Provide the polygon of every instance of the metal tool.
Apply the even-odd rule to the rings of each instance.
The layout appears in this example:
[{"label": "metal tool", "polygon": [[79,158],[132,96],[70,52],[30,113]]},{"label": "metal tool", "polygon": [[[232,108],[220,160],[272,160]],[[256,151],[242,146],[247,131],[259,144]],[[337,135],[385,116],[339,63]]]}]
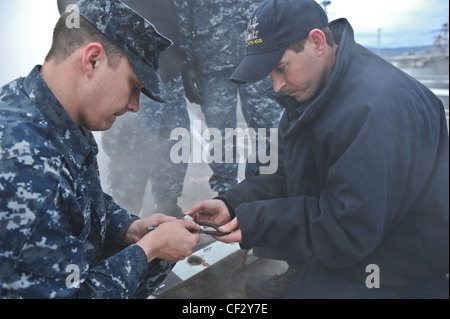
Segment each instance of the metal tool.
[{"label": "metal tool", "polygon": [[[182,218],[185,220],[191,220],[198,224],[200,227],[199,231],[205,234],[215,236],[225,236],[230,234],[231,232],[226,233],[218,231],[218,228],[222,226],[221,225],[205,222],[199,222],[195,220],[190,216],[186,215]],[[158,227],[148,226],[147,229],[149,232],[154,230]],[[215,231],[205,229],[208,227],[215,229]]]},{"label": "metal tool", "polygon": [[[200,227],[199,231],[205,234],[215,236],[225,236],[230,234],[232,232],[226,232],[228,233],[218,231],[218,228],[222,226],[217,224],[205,222],[199,222],[195,220],[190,216],[188,215],[186,215],[182,218],[185,220],[191,220],[198,224]],[[215,231],[207,230],[206,227],[207,227],[215,229]]]}]

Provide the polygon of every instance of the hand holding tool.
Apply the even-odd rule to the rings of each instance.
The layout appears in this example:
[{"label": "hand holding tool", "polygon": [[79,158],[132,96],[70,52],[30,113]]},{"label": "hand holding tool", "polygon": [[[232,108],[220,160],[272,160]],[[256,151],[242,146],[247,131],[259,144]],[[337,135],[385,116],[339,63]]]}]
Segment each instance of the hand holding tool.
[{"label": "hand holding tool", "polygon": [[[190,216],[188,215],[186,215],[182,218],[186,220],[191,220],[200,225],[200,227],[199,231],[205,234],[215,236],[225,236],[230,234],[230,232],[225,233],[218,230],[218,228],[222,226],[217,224],[205,222],[199,222],[195,220]],[[214,229],[217,231],[211,231],[206,229],[205,227],[209,227]]]}]

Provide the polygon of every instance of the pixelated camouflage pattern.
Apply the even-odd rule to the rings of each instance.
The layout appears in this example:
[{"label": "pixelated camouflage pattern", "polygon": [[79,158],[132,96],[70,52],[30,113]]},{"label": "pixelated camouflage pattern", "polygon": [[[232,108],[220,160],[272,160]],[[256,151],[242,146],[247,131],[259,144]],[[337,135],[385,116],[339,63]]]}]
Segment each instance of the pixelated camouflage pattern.
[{"label": "pixelated camouflage pattern", "polygon": [[[201,80],[204,90],[204,102],[202,108],[207,126],[220,129],[223,137],[223,147],[222,154],[226,154],[232,147],[236,155],[235,145],[226,145],[225,128],[236,128],[237,124],[236,109],[238,91],[240,99],[242,111],[248,127],[255,128],[277,128],[281,114],[281,108],[277,103],[264,95],[264,91],[271,86],[270,78],[266,78],[262,81],[238,86],[228,79],[244,56],[245,37],[248,21],[251,15],[261,1],[239,0],[174,0],[179,14],[180,32],[183,35],[180,40],[180,48],[187,57],[185,64],[193,66],[200,74]],[[213,173],[209,181],[212,191],[223,192],[237,184],[238,165],[235,155],[232,163],[210,163]]]},{"label": "pixelated camouflage pattern", "polygon": [[160,53],[169,47],[172,43],[169,39],[159,33],[151,23],[128,6],[120,1],[116,0],[104,1],[106,0],[82,0],[76,3],[79,14],[85,18],[90,22],[109,39],[118,46],[123,48],[130,63],[137,76],[144,85],[143,93],[155,100],[161,102],[165,101],[164,96],[164,88],[158,72]]},{"label": "pixelated camouflage pattern", "polygon": [[[0,297],[5,298],[133,298],[139,291],[139,296],[149,295],[172,269],[173,263],[157,260],[149,265],[142,249],[138,245],[125,246],[123,242],[124,233],[129,225],[138,218],[120,207],[101,188],[96,157],[98,150],[92,133],[76,125],[56,99],[39,73],[39,66],[36,66],[27,77],[18,79],[4,86],[0,91],[0,287]],[[69,274],[66,269],[70,264],[80,268],[80,288],[67,288],[66,281]],[[106,248],[114,250],[115,255],[108,255]]]},{"label": "pixelated camouflage pattern", "polygon": [[[108,167],[108,189],[115,201],[135,214],[139,214],[143,206],[144,193],[150,180],[155,203],[160,203],[181,197],[188,163],[173,163],[170,158],[170,150],[177,141],[170,140],[171,131],[177,128],[184,128],[189,129],[189,116],[187,110],[184,90],[180,75],[172,81],[164,82],[168,93],[166,104],[157,103],[141,95],[140,101],[141,107],[137,113],[128,113],[117,120],[114,126],[109,130],[103,133],[102,140],[102,146],[110,160]],[[141,213],[146,216],[154,212],[150,211]]]},{"label": "pixelated camouflage pattern", "polygon": [[180,16],[180,33],[184,36],[180,40],[180,48],[187,53],[187,62],[194,61],[198,64],[201,73],[207,73],[231,69],[235,68],[237,63],[244,57],[244,38],[249,18],[258,5],[262,1],[239,0],[174,0]]}]

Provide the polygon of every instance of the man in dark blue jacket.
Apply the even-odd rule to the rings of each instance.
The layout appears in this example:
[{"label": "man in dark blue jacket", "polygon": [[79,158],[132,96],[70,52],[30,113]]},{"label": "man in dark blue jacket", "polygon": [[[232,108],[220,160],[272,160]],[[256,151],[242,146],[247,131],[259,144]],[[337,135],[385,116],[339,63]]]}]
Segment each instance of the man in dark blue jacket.
[{"label": "man in dark blue jacket", "polygon": [[355,42],[352,28],[345,18],[329,23],[322,8],[313,0],[266,0],[255,11],[248,26],[246,42],[246,56],[230,79],[240,83],[256,81],[270,74],[274,90],[268,93],[286,109],[279,127],[279,164],[277,173],[249,178],[214,200],[200,202],[187,212],[198,220],[212,220],[223,225],[221,231],[233,231],[230,235],[218,238],[224,242],[240,242],[243,249],[262,247],[287,260],[303,264],[285,297],[292,298],[448,298],[449,226],[449,154],[448,131],[442,102],[425,86]]}]

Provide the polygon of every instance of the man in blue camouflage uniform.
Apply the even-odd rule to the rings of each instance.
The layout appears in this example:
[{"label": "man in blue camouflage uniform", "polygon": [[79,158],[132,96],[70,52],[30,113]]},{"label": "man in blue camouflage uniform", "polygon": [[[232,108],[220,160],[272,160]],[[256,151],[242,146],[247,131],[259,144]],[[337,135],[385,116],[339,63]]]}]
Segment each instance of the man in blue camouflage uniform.
[{"label": "man in blue camouflage uniform", "polygon": [[[140,91],[156,101],[164,101],[162,82],[157,72],[160,52],[172,44],[141,16],[119,1],[83,0],[77,3],[77,11],[63,14],[55,28],[53,45],[43,65],[35,67],[27,77],[18,79],[4,86],[0,91],[0,294],[1,298],[147,298],[171,270],[175,262],[189,256],[200,239],[195,223],[159,214],[141,220],[114,203],[113,199],[102,191],[96,157],[98,149],[91,131],[109,130],[117,117],[129,111],[138,112]],[[158,227],[149,233],[147,226]]]},{"label": "man in blue camouflage uniform", "polygon": [[[229,82],[229,77],[239,63],[244,50],[242,44],[249,17],[260,1],[238,0],[175,0],[180,17],[180,33],[187,36],[180,38],[180,48],[186,53],[185,69],[195,69],[200,76],[198,82],[185,83],[186,96],[193,96],[204,95],[197,99],[201,105],[207,126],[220,129],[223,139],[223,146],[222,155],[231,154],[230,148],[233,148],[233,163],[225,163],[225,159],[220,163],[209,163],[213,173],[209,181],[212,190],[221,193],[238,183],[237,177],[238,165],[236,158],[236,146],[226,142],[225,128],[236,128],[237,122],[236,112],[237,102],[237,91],[240,98],[242,111],[248,127],[253,128],[277,128],[282,109],[270,99],[258,93],[271,86],[270,79],[266,79],[257,83],[238,85]],[[258,163],[250,163],[247,167],[247,175],[251,175]]]}]

